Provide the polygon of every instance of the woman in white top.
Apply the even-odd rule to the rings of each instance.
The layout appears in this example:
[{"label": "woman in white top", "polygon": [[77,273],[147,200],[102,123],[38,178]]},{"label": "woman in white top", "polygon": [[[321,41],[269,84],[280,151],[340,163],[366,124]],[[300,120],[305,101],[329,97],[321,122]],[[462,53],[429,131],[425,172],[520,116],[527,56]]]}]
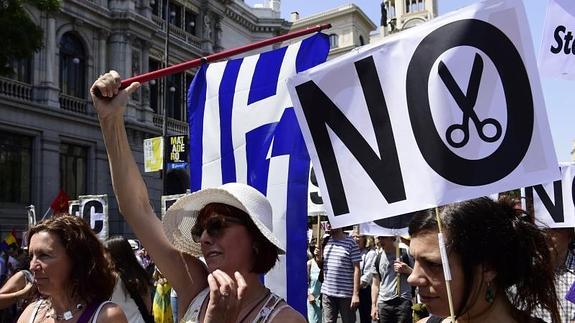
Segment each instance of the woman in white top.
[{"label": "woman in white top", "polygon": [[[282,244],[271,233],[271,206],[268,200],[256,190],[246,185],[233,183],[217,188],[199,191],[178,200],[168,211],[164,219],[164,228],[150,205],[148,193],[128,141],[123,117],[129,96],[140,86],[136,83],[120,91],[121,78],[117,72],[112,71],[101,76],[92,86],[91,94],[99,119],[108,154],[114,190],[121,212],[156,264],[177,292],[180,318],[187,322],[250,322],[261,319],[266,322],[305,322],[305,318],[282,300],[271,293],[260,281],[260,275],[270,270],[277,260],[278,253],[283,252]],[[190,254],[198,250],[198,243],[207,264],[207,268],[195,257]]]},{"label": "woman in white top", "polygon": [[121,306],[126,316],[129,323],[153,323],[154,320],[150,310],[152,305],[151,298],[151,293],[152,283],[151,278],[140,264],[137,259],[129,242],[123,236],[114,236],[107,239],[104,243],[114,265],[116,276],[116,282],[112,296],[111,301]]},{"label": "woman in white top", "polygon": [[107,302],[111,295],[115,283],[111,264],[105,255],[103,246],[89,226],[81,218],[73,216],[61,216],[41,222],[28,231],[28,241],[30,261],[30,270],[34,276],[34,282],[42,298],[28,306],[19,318],[18,323],[49,323],[63,321],[68,323],[85,322],[126,322],[126,318],[120,307],[112,303]]}]

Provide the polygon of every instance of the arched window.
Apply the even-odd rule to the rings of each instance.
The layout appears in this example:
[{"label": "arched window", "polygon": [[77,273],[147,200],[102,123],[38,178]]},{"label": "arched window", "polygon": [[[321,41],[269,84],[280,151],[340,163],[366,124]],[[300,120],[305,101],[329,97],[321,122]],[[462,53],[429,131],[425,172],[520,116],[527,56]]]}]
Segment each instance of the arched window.
[{"label": "arched window", "polygon": [[338,35],[336,34],[330,34],[329,37],[330,45],[330,49],[335,48],[337,48],[339,45]]},{"label": "arched window", "polygon": [[63,35],[60,41],[60,63],[59,67],[60,73],[60,89],[63,94],[80,98],[85,98],[87,85],[86,82],[86,57],[84,47],[78,37],[69,32]]}]

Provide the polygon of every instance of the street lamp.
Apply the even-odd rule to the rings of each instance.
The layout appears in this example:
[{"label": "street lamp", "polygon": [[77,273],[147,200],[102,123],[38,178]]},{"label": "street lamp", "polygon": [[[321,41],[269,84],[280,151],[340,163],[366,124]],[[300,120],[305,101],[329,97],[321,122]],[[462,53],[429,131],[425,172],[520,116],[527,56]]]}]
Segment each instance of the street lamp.
[{"label": "street lamp", "polygon": [[[162,195],[166,193],[166,189],[167,183],[166,179],[167,171],[167,165],[165,155],[167,131],[167,110],[169,103],[168,90],[169,92],[169,86],[167,76],[164,80],[164,105],[163,114],[162,135],[164,146],[163,166],[162,171]],[[169,9],[169,0],[165,0],[165,5],[164,9],[165,15],[165,26],[166,34],[165,43],[164,66],[167,67],[169,66],[169,50],[170,28],[170,17],[172,12]]]}]

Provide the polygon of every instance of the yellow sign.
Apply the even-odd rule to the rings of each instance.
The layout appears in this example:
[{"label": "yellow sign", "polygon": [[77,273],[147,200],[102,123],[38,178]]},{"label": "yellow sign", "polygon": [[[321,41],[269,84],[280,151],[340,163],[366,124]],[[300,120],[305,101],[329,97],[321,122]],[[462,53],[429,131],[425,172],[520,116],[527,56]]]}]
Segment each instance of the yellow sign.
[{"label": "yellow sign", "polygon": [[155,138],[144,139],[144,158],[145,172],[153,172],[157,171],[162,170],[163,166],[163,137],[153,137]]}]

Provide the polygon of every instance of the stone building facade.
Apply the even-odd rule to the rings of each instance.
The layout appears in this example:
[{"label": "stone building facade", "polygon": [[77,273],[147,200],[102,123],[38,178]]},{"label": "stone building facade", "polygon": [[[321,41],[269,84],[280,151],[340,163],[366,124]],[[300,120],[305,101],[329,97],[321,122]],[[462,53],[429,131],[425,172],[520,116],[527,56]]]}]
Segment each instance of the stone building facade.
[{"label": "stone building facade", "polygon": [[[44,46],[32,59],[13,62],[14,75],[0,78],[0,236],[9,231],[23,232],[27,227],[26,206],[34,205],[39,220],[61,188],[73,199],[80,195],[108,194],[110,235],[128,233],[129,229],[118,213],[110,179],[107,158],[99,127],[88,93],[91,83],[101,74],[111,69],[117,70],[124,78],[160,68],[165,64],[165,0],[63,0],[56,14],[48,14],[31,7],[25,8],[33,21],[44,30]],[[252,8],[240,0],[169,0],[169,65],[182,62],[285,33],[290,29],[290,23],[280,18],[278,0],[267,0],[269,5]],[[186,91],[195,71],[189,71],[145,84],[130,100],[126,115],[128,137],[137,161],[143,169],[143,139],[161,136],[164,108],[168,117],[168,134],[187,134]],[[162,179],[158,172],[144,174],[154,207],[159,213]],[[163,81],[168,82],[168,105],[164,107]]]}]

